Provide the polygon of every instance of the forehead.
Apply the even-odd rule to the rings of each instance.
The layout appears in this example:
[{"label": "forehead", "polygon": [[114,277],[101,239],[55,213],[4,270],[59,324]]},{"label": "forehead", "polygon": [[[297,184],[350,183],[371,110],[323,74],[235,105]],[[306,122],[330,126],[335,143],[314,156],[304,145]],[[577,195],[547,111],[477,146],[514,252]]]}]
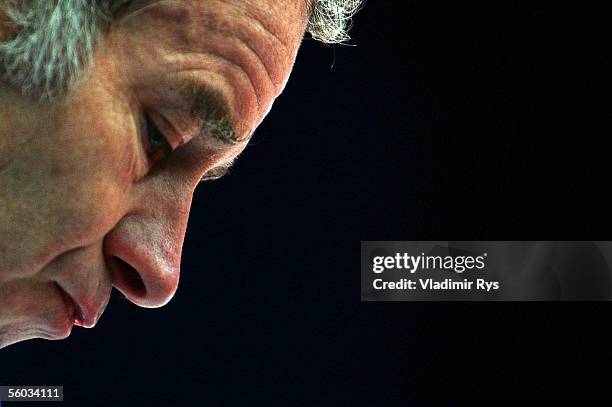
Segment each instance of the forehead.
[{"label": "forehead", "polygon": [[[157,6],[186,10],[193,18],[209,16],[211,11],[219,10],[223,14],[229,14],[233,17],[243,16],[252,18],[264,23],[280,35],[292,22],[302,20],[308,17],[308,11],[312,0],[124,0],[118,3],[114,13],[116,17],[125,17]],[[285,40],[290,41],[289,36]]]},{"label": "forehead", "polygon": [[[143,62],[138,74],[142,74],[146,71],[164,70],[178,72],[199,71],[199,75],[228,97],[234,116],[241,118],[241,132],[247,133],[263,119],[274,99],[280,94],[287,80],[306,26],[308,6],[305,0],[151,0],[131,2],[127,8],[120,11],[119,29],[130,29],[132,35],[123,35],[126,41],[140,41],[131,51],[146,49],[151,59]],[[142,53],[127,55],[126,60],[138,60]]]}]

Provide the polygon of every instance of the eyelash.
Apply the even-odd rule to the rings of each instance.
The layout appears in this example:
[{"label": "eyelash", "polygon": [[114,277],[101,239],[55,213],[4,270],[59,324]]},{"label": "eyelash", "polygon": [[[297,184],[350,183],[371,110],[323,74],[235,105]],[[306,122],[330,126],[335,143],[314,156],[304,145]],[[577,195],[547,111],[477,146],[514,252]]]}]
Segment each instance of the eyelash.
[{"label": "eyelash", "polygon": [[145,112],[144,115],[145,120],[146,144],[146,149],[149,159],[153,166],[159,163],[167,160],[173,149],[165,136],[155,123],[149,114]]},{"label": "eyelash", "polygon": [[[169,157],[173,150],[172,146],[151,117],[150,113],[144,112],[145,126],[145,138],[146,152],[152,168],[166,161]],[[210,182],[222,177],[228,172],[228,168],[224,167],[221,167],[210,171],[203,177],[200,182]]]}]

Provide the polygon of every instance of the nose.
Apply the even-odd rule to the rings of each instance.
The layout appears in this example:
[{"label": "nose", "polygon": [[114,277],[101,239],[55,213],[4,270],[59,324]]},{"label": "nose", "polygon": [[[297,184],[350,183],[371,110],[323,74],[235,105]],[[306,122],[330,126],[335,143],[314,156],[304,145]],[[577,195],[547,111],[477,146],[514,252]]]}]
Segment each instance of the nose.
[{"label": "nose", "polygon": [[124,216],[105,238],[104,250],[113,285],[132,302],[140,306],[150,308],[160,307],[168,303],[177,290],[180,272],[180,261],[183,242],[191,201],[191,194],[182,199],[176,196],[164,199],[151,198],[143,200],[143,204],[138,209]]}]

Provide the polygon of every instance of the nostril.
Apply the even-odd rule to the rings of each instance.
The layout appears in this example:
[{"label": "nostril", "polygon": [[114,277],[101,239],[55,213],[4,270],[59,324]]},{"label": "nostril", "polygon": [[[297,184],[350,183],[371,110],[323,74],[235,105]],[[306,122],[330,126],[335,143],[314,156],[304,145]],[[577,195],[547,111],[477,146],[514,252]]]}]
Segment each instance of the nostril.
[{"label": "nostril", "polygon": [[114,264],[113,270],[115,284],[121,291],[126,291],[135,296],[144,297],[146,293],[146,288],[144,282],[137,271],[129,264],[118,257],[113,256],[112,261]]}]

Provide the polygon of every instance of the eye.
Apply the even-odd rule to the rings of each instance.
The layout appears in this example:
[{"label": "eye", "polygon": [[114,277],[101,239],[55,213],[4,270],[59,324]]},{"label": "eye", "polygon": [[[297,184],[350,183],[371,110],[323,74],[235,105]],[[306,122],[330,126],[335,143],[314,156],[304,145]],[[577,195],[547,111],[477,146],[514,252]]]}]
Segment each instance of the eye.
[{"label": "eye", "polygon": [[152,165],[165,161],[169,156],[173,149],[167,139],[160,130],[148,113],[144,114],[146,126],[146,150]]}]

